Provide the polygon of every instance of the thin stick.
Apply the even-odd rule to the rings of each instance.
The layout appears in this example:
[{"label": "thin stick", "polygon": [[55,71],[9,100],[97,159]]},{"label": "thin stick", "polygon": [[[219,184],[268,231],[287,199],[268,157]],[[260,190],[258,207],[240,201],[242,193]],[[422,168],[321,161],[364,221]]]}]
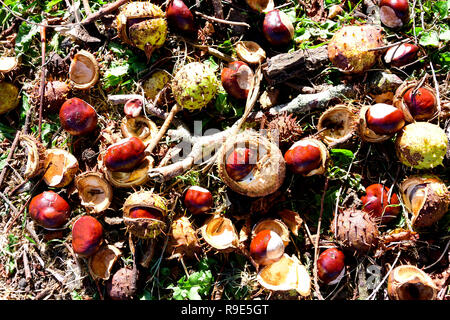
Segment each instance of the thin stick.
[{"label": "thin stick", "polygon": [[406,43],[412,41],[409,39],[404,39],[402,40],[385,46],[373,48],[368,49],[367,51],[371,52],[372,51],[376,51],[381,50],[388,49],[392,47],[394,47],[401,44]]},{"label": "thin stick", "polygon": [[432,73],[434,85],[435,87],[437,104],[438,124],[440,120],[441,107],[441,103],[439,89],[439,85],[437,81],[435,72],[433,66],[432,62],[430,60],[430,66]]},{"label": "thin stick", "polygon": [[[20,131],[17,131],[15,138],[11,146],[10,151],[6,159],[6,163],[7,165],[12,158],[14,152],[18,144],[20,135]],[[9,166],[5,165],[0,175],[0,190],[2,185],[8,167]]]},{"label": "thin stick", "polygon": [[41,27],[40,36],[41,34],[41,73],[40,90],[39,95],[40,93],[39,117],[38,128],[38,140],[41,141],[42,121],[43,104],[44,100],[45,86],[45,78],[46,70],[45,66],[46,36],[46,27]]},{"label": "thin stick", "polygon": [[399,251],[395,260],[387,273],[383,279],[379,284],[372,292],[367,299],[368,300],[370,300],[374,298],[376,294],[388,277],[396,264],[401,254],[401,251]]},{"label": "thin stick", "polygon": [[157,135],[153,138],[149,144],[149,145],[146,150],[148,153],[152,153],[157,144],[158,144],[168,129],[174,117],[182,108],[177,104],[175,104],[172,108],[164,122],[159,131]]},{"label": "thin stick", "polygon": [[197,11],[194,11],[194,13],[208,20],[213,21],[219,23],[237,26],[243,26],[249,28],[250,28],[250,25],[244,22],[240,22],[234,21],[225,20],[214,17],[209,16]]},{"label": "thin stick", "polygon": [[317,269],[318,251],[320,235],[320,231],[323,212],[324,206],[324,200],[328,186],[328,176],[325,180],[324,189],[322,194],[320,211],[318,223],[317,230],[314,247],[315,247],[314,252],[314,280],[315,290],[318,296],[319,300],[323,300],[323,296],[321,295],[317,277],[318,271]]},{"label": "thin stick", "polygon": [[447,243],[447,244],[442,254],[441,255],[435,262],[428,266],[422,269],[424,270],[428,269],[432,267],[438,263],[444,256],[449,248],[450,244],[450,239]]}]

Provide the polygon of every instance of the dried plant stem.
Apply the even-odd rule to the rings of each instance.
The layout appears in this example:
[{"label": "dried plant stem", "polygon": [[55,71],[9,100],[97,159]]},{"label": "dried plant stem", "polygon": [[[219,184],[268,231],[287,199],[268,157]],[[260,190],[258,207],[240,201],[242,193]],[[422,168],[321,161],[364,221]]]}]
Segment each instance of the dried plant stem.
[{"label": "dried plant stem", "polygon": [[397,256],[389,270],[386,274],[382,281],[379,284],[372,292],[367,299],[368,300],[369,300],[373,299],[378,291],[387,279],[395,266],[400,256],[402,251],[400,250],[399,249]]},{"label": "dried plant stem", "polygon": [[4,178],[5,178],[7,169],[9,166],[7,165],[11,159],[18,144],[20,135],[22,133],[19,131],[18,130],[11,146],[10,151],[6,159],[5,165],[2,170],[0,174],[0,190],[2,185]]},{"label": "dried plant stem", "polygon": [[320,236],[321,224],[324,206],[324,201],[327,189],[328,189],[328,178],[329,177],[325,178],[324,189],[322,195],[321,201],[321,205],[319,217],[317,228],[317,230],[314,247],[314,279],[315,291],[319,299],[319,300],[323,300],[323,296],[321,295],[317,277],[318,271],[317,267],[318,253],[319,244]]},{"label": "dried plant stem", "polygon": [[149,145],[146,150],[148,153],[152,153],[154,149],[167,131],[174,117],[182,108],[177,104],[175,104],[172,108],[160,129],[157,135],[153,138],[149,144]]},{"label": "dried plant stem", "polygon": [[39,112],[38,133],[38,137],[36,138],[40,141],[42,141],[41,137],[42,125],[42,118],[43,106],[45,90],[45,79],[46,69],[45,65],[46,45],[46,27],[41,27],[41,32],[40,30],[41,38],[41,74],[40,89],[39,93],[40,97]]},{"label": "dried plant stem", "polygon": [[208,20],[219,23],[237,26],[241,26],[245,27],[250,28],[250,26],[248,23],[242,22],[232,21],[221,19],[214,17],[209,16],[197,11],[194,11],[194,13]]}]

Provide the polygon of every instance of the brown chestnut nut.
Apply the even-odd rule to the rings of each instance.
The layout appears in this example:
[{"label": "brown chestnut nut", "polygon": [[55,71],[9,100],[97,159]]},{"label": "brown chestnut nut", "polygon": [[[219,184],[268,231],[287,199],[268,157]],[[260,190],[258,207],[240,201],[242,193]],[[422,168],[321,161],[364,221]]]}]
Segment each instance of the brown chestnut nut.
[{"label": "brown chestnut nut", "polygon": [[418,51],[419,51],[419,47],[413,44],[405,43],[392,47],[388,49],[384,57],[385,62],[391,65],[396,67],[400,67],[412,62],[416,59]]},{"label": "brown chestnut nut", "polygon": [[72,98],[63,103],[60,109],[59,116],[62,127],[72,135],[84,135],[91,132],[96,128],[97,124],[98,117],[96,112],[93,107],[84,101],[78,98]]},{"label": "brown chestnut nut", "polygon": [[108,148],[104,157],[104,161],[105,165],[109,170],[114,172],[119,171],[127,171],[131,170],[139,164],[145,157],[145,146],[143,142],[139,138],[135,137],[131,137],[122,140],[112,145]]},{"label": "brown chestnut nut", "polygon": [[388,201],[390,189],[386,187],[381,184],[372,184],[366,188],[366,195],[360,198],[363,204],[362,210],[368,213],[373,217],[377,218],[381,218],[381,223],[386,223],[397,217],[401,210],[398,197],[396,193],[392,193],[389,201]]},{"label": "brown chestnut nut", "polygon": [[381,0],[379,5],[380,7],[380,18],[382,23],[388,27],[393,28],[399,28],[408,22],[409,18],[409,5],[408,0]]},{"label": "brown chestnut nut", "polygon": [[416,120],[427,120],[432,118],[437,112],[437,103],[435,95],[427,89],[422,87],[415,90],[412,88],[405,93],[403,97],[403,102],[408,109],[412,117]]},{"label": "brown chestnut nut", "polygon": [[233,180],[238,181],[242,180],[252,171],[255,166],[256,162],[256,151],[246,148],[236,148],[231,152],[227,158],[226,163],[226,172]]},{"label": "brown chestnut nut", "polygon": [[204,188],[197,186],[191,186],[187,191],[184,198],[184,203],[186,207],[191,214],[198,214],[203,213],[208,211],[212,208],[213,204],[213,200],[212,195],[210,191]]},{"label": "brown chestnut nut", "polygon": [[248,95],[250,89],[253,84],[253,72],[250,68],[245,62],[239,61],[234,61],[229,64],[227,68],[224,68],[221,74],[221,78],[222,84],[226,92],[232,96],[237,99],[246,99]]},{"label": "brown chestnut nut", "polygon": [[186,32],[191,32],[195,31],[195,26],[193,14],[182,0],[171,0],[168,5],[166,9],[166,16],[168,20],[169,24],[174,26],[181,31]]},{"label": "brown chestnut nut", "polygon": [[294,36],[294,28],[292,23],[287,15],[283,12],[276,9],[266,13],[263,24],[263,32],[265,37],[269,43],[275,46],[283,46],[289,44],[292,40]]},{"label": "brown chestnut nut", "polygon": [[306,175],[313,170],[319,168],[322,163],[322,153],[319,147],[315,144],[308,140],[299,140],[285,153],[284,158],[288,167],[293,173]]},{"label": "brown chestnut nut", "polygon": [[275,232],[271,230],[263,230],[258,232],[251,242],[250,247],[250,254],[253,260],[260,265],[265,265],[270,264],[279,260],[283,256],[284,252],[284,244],[280,236]]},{"label": "brown chestnut nut", "polygon": [[330,284],[340,276],[344,272],[345,266],[344,262],[345,258],[344,253],[336,248],[329,248],[320,254],[317,261],[317,270],[319,279],[326,284]]},{"label": "brown chestnut nut", "polygon": [[129,217],[130,218],[137,219],[141,218],[145,218],[159,220],[163,221],[163,216],[160,211],[160,210],[152,208],[146,207],[135,207],[131,209],[130,208]]},{"label": "brown chestnut nut", "polygon": [[401,130],[405,124],[403,112],[399,109],[391,105],[379,103],[369,107],[366,113],[366,119],[368,128],[378,134],[383,135],[388,135],[393,134]]},{"label": "brown chestnut nut", "polygon": [[99,221],[91,216],[83,216],[78,219],[75,222],[72,229],[72,246],[75,253],[81,256],[86,257],[93,255],[100,247],[103,241],[103,228]]},{"label": "brown chestnut nut", "polygon": [[39,225],[47,229],[57,229],[62,227],[68,221],[71,211],[69,204],[60,196],[56,193],[52,191],[45,191],[32,199],[29,205],[29,213],[32,219]]}]

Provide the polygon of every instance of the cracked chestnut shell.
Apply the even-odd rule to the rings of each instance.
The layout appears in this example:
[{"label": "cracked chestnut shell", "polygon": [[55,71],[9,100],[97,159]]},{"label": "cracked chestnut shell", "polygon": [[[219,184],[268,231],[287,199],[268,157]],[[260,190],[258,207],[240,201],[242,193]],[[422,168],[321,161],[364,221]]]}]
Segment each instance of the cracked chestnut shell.
[{"label": "cracked chestnut shell", "polygon": [[281,46],[288,45],[292,40],[294,36],[294,28],[292,23],[287,15],[283,12],[279,10],[275,9],[266,13],[263,23],[263,33],[265,37],[269,43],[275,46]]},{"label": "cracked chestnut shell", "polygon": [[165,219],[167,212],[166,200],[162,197],[150,191],[142,191],[131,194],[125,201],[123,208],[123,218],[129,232],[140,238],[149,239],[157,237],[166,227]]},{"label": "cracked chestnut shell", "polygon": [[60,109],[59,114],[61,125],[64,129],[72,135],[78,136],[79,135],[85,135],[94,131],[97,125],[98,117],[95,109],[86,102],[78,98],[72,98],[64,102]]},{"label": "cracked chestnut shell", "polygon": [[88,257],[92,255],[98,251],[103,242],[103,228],[98,220],[91,216],[86,215],[81,217],[74,222],[72,229],[72,246],[75,253],[79,255],[84,257]]},{"label": "cracked chestnut shell", "polygon": [[435,300],[437,295],[437,288],[430,276],[423,271],[412,265],[403,265],[395,268],[390,274],[388,280],[388,285],[387,289],[390,299],[395,300]]},{"label": "cracked chestnut shell", "polygon": [[98,63],[94,55],[89,52],[84,50],[81,50],[75,54],[73,59],[71,62],[69,70],[69,76],[71,83],[74,88],[83,90],[88,89],[94,86],[97,82],[99,78],[99,68]]},{"label": "cracked chestnut shell", "polygon": [[[286,165],[282,154],[278,146],[260,134],[253,130],[247,130],[227,139],[223,145],[219,152],[217,164],[220,178],[234,191],[240,194],[250,197],[260,197],[265,196],[274,192],[281,186],[285,177]],[[233,152],[237,150],[244,150],[244,157],[235,161],[230,162],[229,157],[233,157]],[[229,165],[230,164],[243,165],[243,170],[238,170],[239,174],[230,174]],[[250,150],[247,157],[245,149]]]},{"label": "cracked chestnut shell", "polygon": [[109,146],[103,159],[105,165],[109,170],[113,172],[120,171],[129,171],[136,167],[145,157],[145,144],[139,138],[135,137],[129,137]]},{"label": "cracked chestnut shell", "polygon": [[448,212],[450,201],[450,194],[447,187],[444,182],[437,177],[432,175],[415,175],[404,180],[400,185],[400,191],[404,205],[408,212],[412,214],[412,223],[413,227],[418,228],[428,227],[431,226],[437,222]]},{"label": "cracked chestnut shell", "polygon": [[380,7],[380,18],[382,23],[388,27],[393,28],[400,28],[409,21],[409,5],[408,0],[381,0],[379,5]]},{"label": "cracked chestnut shell", "polygon": [[352,136],[356,130],[357,125],[358,121],[354,111],[350,106],[344,105],[337,105],[328,109],[322,113],[317,124],[317,130],[322,141],[329,145],[337,142],[341,140],[348,140],[345,138]]},{"label": "cracked chestnut shell", "polygon": [[193,14],[182,0],[171,0],[168,5],[166,9],[166,16],[169,23],[174,26],[179,30],[185,32],[195,32],[195,26]]},{"label": "cracked chestnut shell", "polygon": [[345,269],[345,265],[344,263],[345,257],[343,252],[336,248],[329,248],[321,253],[318,258],[317,263],[317,270],[319,279],[325,284],[329,284],[333,282],[343,273]]},{"label": "cracked chestnut shell", "polygon": [[39,225],[49,230],[58,229],[62,227],[67,223],[70,216],[71,210],[69,204],[60,196],[56,193],[52,191],[46,191],[34,197],[29,204],[29,212],[32,219]]},{"label": "cracked chestnut shell", "polygon": [[399,203],[398,197],[396,193],[392,192],[391,196],[389,201],[389,195],[390,189],[385,186],[381,184],[372,184],[366,188],[366,194],[361,199],[363,206],[362,210],[370,214],[375,218],[380,218],[382,223],[387,223],[393,219],[397,217],[401,210]]},{"label": "cracked chestnut shell", "polygon": [[163,46],[167,35],[167,23],[164,11],[162,11],[160,7],[149,2],[139,1],[128,3],[121,7],[119,15],[117,17],[117,27],[119,36],[121,40],[128,44],[136,47],[144,51],[149,60],[154,50]]}]

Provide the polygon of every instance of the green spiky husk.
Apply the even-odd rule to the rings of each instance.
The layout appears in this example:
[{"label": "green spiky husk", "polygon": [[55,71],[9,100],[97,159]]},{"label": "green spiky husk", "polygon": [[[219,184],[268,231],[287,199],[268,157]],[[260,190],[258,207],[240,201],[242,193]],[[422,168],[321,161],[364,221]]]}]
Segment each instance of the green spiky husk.
[{"label": "green spiky husk", "polygon": [[398,158],[404,165],[418,169],[430,169],[440,165],[442,165],[443,160],[447,150],[448,143],[448,139],[444,131],[439,126],[425,122],[416,122],[405,126],[399,135],[396,140],[396,150]]},{"label": "green spiky husk", "polygon": [[218,88],[218,80],[213,70],[204,64],[198,62],[194,62],[186,65],[177,72],[172,82],[172,92],[175,99],[180,106],[187,109],[192,110],[200,109],[206,106],[216,95]]}]

